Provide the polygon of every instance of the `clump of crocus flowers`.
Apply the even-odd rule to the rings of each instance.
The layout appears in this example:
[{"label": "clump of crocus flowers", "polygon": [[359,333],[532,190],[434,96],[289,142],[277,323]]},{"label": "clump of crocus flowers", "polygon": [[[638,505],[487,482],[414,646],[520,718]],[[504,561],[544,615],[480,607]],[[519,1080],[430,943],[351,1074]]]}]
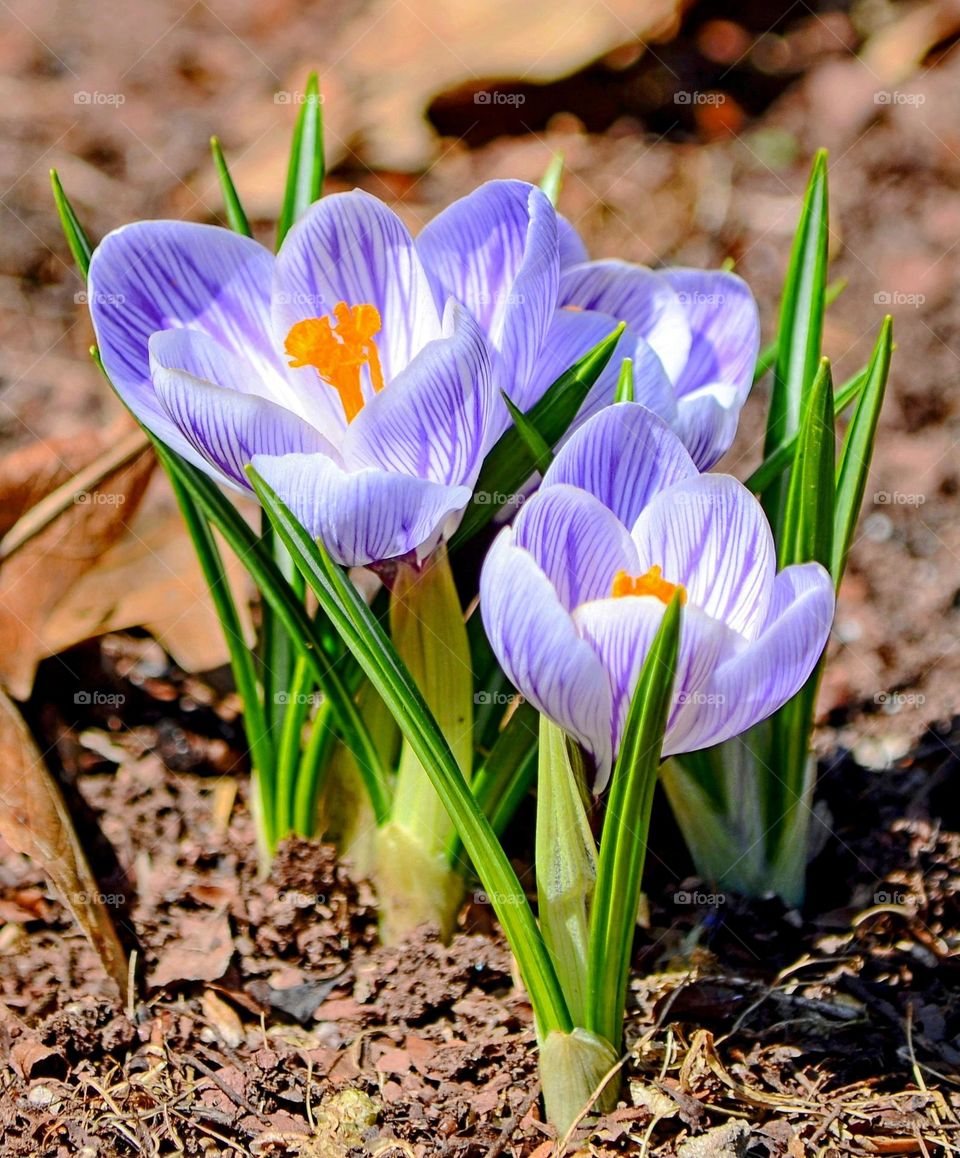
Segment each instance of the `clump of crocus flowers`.
[{"label": "clump of crocus flowers", "polygon": [[[695,857],[716,869],[725,831],[723,745],[769,727],[806,768],[816,679],[862,488],[890,350],[886,325],[870,367],[836,396],[808,338],[822,323],[825,295],[825,163],[818,157],[794,248],[776,346],[761,355],[758,310],[746,283],[733,273],[594,261],[544,189],[519,181],[492,181],[449,207],[415,237],[390,207],[360,190],[322,197],[322,157],[303,143],[321,141],[317,98],[300,109],[276,254],[253,238],[223,158],[215,151],[232,228],[162,220],[123,226],[92,249],[58,185],[61,218],[87,279],[99,357],[115,389],[152,438],[186,516],[221,613],[245,710],[264,861],[287,832],[334,836],[355,868],[373,877],[380,895],[383,937],[395,940],[427,920],[453,930],[466,879],[477,874],[508,936],[534,1008],[548,1117],[565,1130],[591,1097],[613,1101],[650,800],[663,757],[671,757],[668,790]],[[749,484],[709,471],[730,447],[753,380],[770,363],[775,369],[767,458]],[[536,919],[498,836],[538,776]],[[263,633],[253,652],[239,640],[214,528],[248,565],[263,597]],[[839,465],[834,462],[834,403],[858,403]],[[256,496],[264,511],[259,534],[236,512],[229,493]],[[711,840],[692,819],[697,791],[713,801]],[[817,471],[833,502],[811,505],[810,471]],[[731,814],[753,806],[730,798]],[[517,711],[509,685],[527,702]]]}]

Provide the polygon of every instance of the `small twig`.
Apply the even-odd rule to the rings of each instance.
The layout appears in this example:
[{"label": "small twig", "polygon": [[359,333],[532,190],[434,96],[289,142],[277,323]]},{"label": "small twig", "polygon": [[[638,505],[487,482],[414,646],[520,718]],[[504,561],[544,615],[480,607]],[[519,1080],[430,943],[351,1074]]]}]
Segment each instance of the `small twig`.
[{"label": "small twig", "polygon": [[193,1054],[181,1054],[183,1061],[192,1066],[211,1080],[234,1103],[266,1124],[270,1124],[269,1118],[265,1115],[247,1099],[222,1079],[215,1070]]}]

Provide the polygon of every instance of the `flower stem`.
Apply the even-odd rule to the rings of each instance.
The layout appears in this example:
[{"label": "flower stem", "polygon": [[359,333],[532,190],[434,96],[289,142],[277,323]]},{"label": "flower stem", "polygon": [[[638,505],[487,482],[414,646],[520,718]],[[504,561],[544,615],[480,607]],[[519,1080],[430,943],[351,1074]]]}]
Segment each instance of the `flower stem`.
[{"label": "flower stem", "polygon": [[596,878],[596,848],[584,804],[580,781],[574,769],[565,735],[558,726],[541,715],[536,825],[536,880],[541,931],[550,952],[574,1022],[582,1026],[587,1019],[589,910]]},{"label": "flower stem", "polygon": [[[473,677],[467,633],[445,546],[441,545],[421,567],[401,562],[392,583],[390,609],[391,634],[398,651],[438,723],[467,782],[471,776],[473,749]],[[378,886],[381,897],[384,940],[396,940],[426,921],[438,921],[445,937],[450,933],[462,893],[462,877],[450,865],[446,854],[453,831],[451,819],[412,747],[405,742],[401,750],[391,817],[379,834]]]},{"label": "flower stem", "polygon": [[608,1041],[580,1026],[567,1033],[555,1031],[548,1034],[540,1045],[539,1064],[542,1089],[547,1120],[555,1127],[562,1138],[587,1106],[601,1113],[615,1109],[619,1084],[616,1078],[617,1052]]}]

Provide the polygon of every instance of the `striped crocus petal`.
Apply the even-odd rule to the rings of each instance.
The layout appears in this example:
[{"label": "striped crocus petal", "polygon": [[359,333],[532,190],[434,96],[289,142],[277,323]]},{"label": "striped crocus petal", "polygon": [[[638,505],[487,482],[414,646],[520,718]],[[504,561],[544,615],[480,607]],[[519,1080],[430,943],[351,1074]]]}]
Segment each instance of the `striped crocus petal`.
[{"label": "striped crocus petal", "polygon": [[[612,695],[611,750],[618,750],[631,700],[643,665],[661,623],[667,606],[653,596],[627,596],[618,599],[608,598],[584,604],[574,612],[574,621],[580,635],[595,651],[608,677]],[[673,691],[673,706],[668,718],[665,747],[671,742],[673,728],[688,704],[698,702],[704,686],[725,654],[732,652],[738,637],[729,627],[705,614],[696,607],[686,606],[684,611]],[[593,791],[601,792],[606,782],[599,767]]]},{"label": "striped crocus petal", "polygon": [[695,698],[691,697],[677,718],[665,749],[665,755],[694,751],[717,744],[742,733],[773,714],[805,685],[827,644],[835,606],[832,580],[820,563],[789,566],[777,575],[766,620],[755,640],[739,640],[737,647],[723,658]]},{"label": "striped crocus petal", "polygon": [[[385,381],[389,383],[429,341],[441,336],[441,319],[429,280],[409,231],[392,210],[370,194],[356,190],[324,197],[290,230],[277,256],[273,290],[273,321],[277,348],[281,350],[293,325],[306,319],[332,316],[338,303],[373,306],[379,313],[381,328],[376,340]],[[298,373],[316,389],[316,377],[310,369],[301,369]]]},{"label": "striped crocus petal", "polygon": [[445,312],[443,336],[428,343],[402,372],[366,405],[347,430],[342,445],[344,459],[350,469],[368,468],[389,469],[446,485],[473,486],[482,463],[487,430],[499,402],[488,343],[475,320],[461,306],[451,301]]},{"label": "striped crocus petal", "polygon": [[[776,711],[807,680],[826,642],[834,604],[831,579],[818,563],[792,567],[776,575],[773,538],[759,502],[731,477],[700,475],[678,439],[661,420],[637,404],[612,406],[584,424],[553,461],[538,492],[525,505],[514,525],[496,540],[481,577],[481,609],[493,649],[520,692],[592,752],[597,764],[596,790],[605,784],[640,672],[673,591],[680,587],[684,606],[676,681],[664,748],[666,755],[687,752],[730,738]],[[606,682],[607,699],[594,687],[598,666]],[[608,713],[599,729],[596,714],[605,703]]]},{"label": "striped crocus petal", "polygon": [[598,311],[624,321],[654,349],[670,379],[675,382],[684,369],[690,349],[692,338],[687,314],[669,281],[658,272],[620,260],[604,260],[584,263],[564,269],[560,281],[560,305]]},{"label": "striped crocus petal", "polygon": [[620,403],[606,408],[583,424],[560,450],[545,474],[541,490],[557,484],[568,484],[591,493],[626,526],[631,527],[642,511],[658,493],[678,482],[698,476],[697,469],[679,439],[662,420],[638,403]]},{"label": "striped crocus petal", "polygon": [[592,753],[599,768],[607,775],[612,761],[611,724],[612,706],[608,678],[594,650],[579,636],[569,611],[561,603],[554,586],[530,552],[516,545],[513,528],[505,528],[497,537],[485,559],[480,582],[480,606],[487,637],[508,678],[538,710],[557,723]]},{"label": "striped crocus petal", "polygon": [[345,566],[363,566],[410,554],[424,559],[448,531],[471,498],[469,487],[448,486],[403,474],[371,468],[347,470],[325,455],[296,453],[278,456],[255,454],[252,465],[312,536],[321,540],[335,560]]},{"label": "striped crocus petal", "polygon": [[740,483],[728,475],[700,475],[681,481],[651,497],[632,527],[641,573],[653,566],[660,566],[667,580],[685,586],[690,603],[749,639],[755,637],[766,617],[772,595],[776,564],[773,536],[759,501]]},{"label": "striped crocus petal", "polygon": [[707,271],[685,268],[670,268],[661,273],[673,288],[686,314],[692,337],[691,347],[682,372],[674,380],[679,398],[715,383],[734,387],[740,406],[745,402],[751,388],[760,345],[760,324],[758,308],[748,285],[735,274],[724,271]]},{"label": "striped crocus petal", "polygon": [[[499,385],[522,410],[530,407],[529,386],[557,304],[559,273],[559,251],[556,215],[547,197],[538,189],[521,181],[491,181],[451,205],[424,228],[417,240],[417,248],[434,281],[440,301],[454,296],[474,315],[498,353]],[[500,432],[509,424],[509,414],[500,404]]]},{"label": "striped crocus petal", "polygon": [[[646,341],[628,329],[621,337],[612,357],[591,389],[571,426],[571,431],[579,427],[585,420],[613,402],[623,359],[630,357],[633,363],[634,401],[641,403],[672,425],[677,411],[672,385],[657,355]],[[617,318],[591,310],[559,309],[554,315],[528,391],[528,406],[537,402],[555,381],[618,327]]]},{"label": "striped crocus petal", "polygon": [[156,435],[195,462],[199,459],[156,396],[150,373],[149,340],[156,331],[183,328],[201,331],[248,365],[248,376],[263,383],[260,392],[270,397],[272,384],[284,380],[284,371],[269,324],[273,256],[255,241],[218,227],[173,221],[148,221],[128,225],[109,234],[96,249],[91,260],[88,283],[88,300],[100,355],[112,383],[131,410]]}]

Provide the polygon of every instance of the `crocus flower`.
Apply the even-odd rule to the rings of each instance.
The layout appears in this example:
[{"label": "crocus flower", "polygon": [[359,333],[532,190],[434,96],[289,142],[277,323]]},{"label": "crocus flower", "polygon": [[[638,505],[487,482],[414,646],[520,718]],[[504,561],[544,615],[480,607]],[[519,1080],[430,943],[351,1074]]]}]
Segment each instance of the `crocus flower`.
[{"label": "crocus flower", "polygon": [[325,197],[290,231],[277,257],[256,242],[218,227],[166,221],[136,223],[108,235],[93,256],[88,276],[91,311],[105,370],[128,406],[155,435],[220,481],[248,490],[244,467],[250,462],[342,564],[361,565],[415,553],[422,558],[449,531],[468,502],[486,449],[505,423],[501,396],[508,365],[516,381],[530,377],[555,309],[559,266],[556,217],[544,194],[515,182],[497,182],[469,212],[451,206],[416,243],[398,217],[379,201],[359,191]]},{"label": "crocus flower", "polygon": [[579,741],[596,760],[598,792],[608,779],[639,672],[672,593],[679,588],[684,605],[674,699],[665,739],[665,756],[694,751],[733,737],[773,713],[804,685],[826,643],[834,607],[833,587],[827,572],[817,563],[789,566],[777,574],[773,536],[758,501],[731,476],[701,474],[679,438],[657,417],[638,404],[626,403],[610,406],[586,422],[557,454],[538,492],[494,542],[483,567],[480,586],[482,615],[491,644],[508,677],[533,705]]},{"label": "crocus flower", "polygon": [[622,320],[628,327],[612,363],[593,389],[576,421],[580,423],[613,400],[620,357],[634,358],[635,398],[664,419],[677,432],[701,471],[710,468],[733,443],[742,407],[752,386],[760,339],[758,309],[746,282],[732,273],[684,268],[651,269],[619,260],[589,261],[581,239],[566,219],[558,218],[561,265],[557,312],[543,348],[543,357],[528,392],[537,398],[561,372],[594,346]]}]

